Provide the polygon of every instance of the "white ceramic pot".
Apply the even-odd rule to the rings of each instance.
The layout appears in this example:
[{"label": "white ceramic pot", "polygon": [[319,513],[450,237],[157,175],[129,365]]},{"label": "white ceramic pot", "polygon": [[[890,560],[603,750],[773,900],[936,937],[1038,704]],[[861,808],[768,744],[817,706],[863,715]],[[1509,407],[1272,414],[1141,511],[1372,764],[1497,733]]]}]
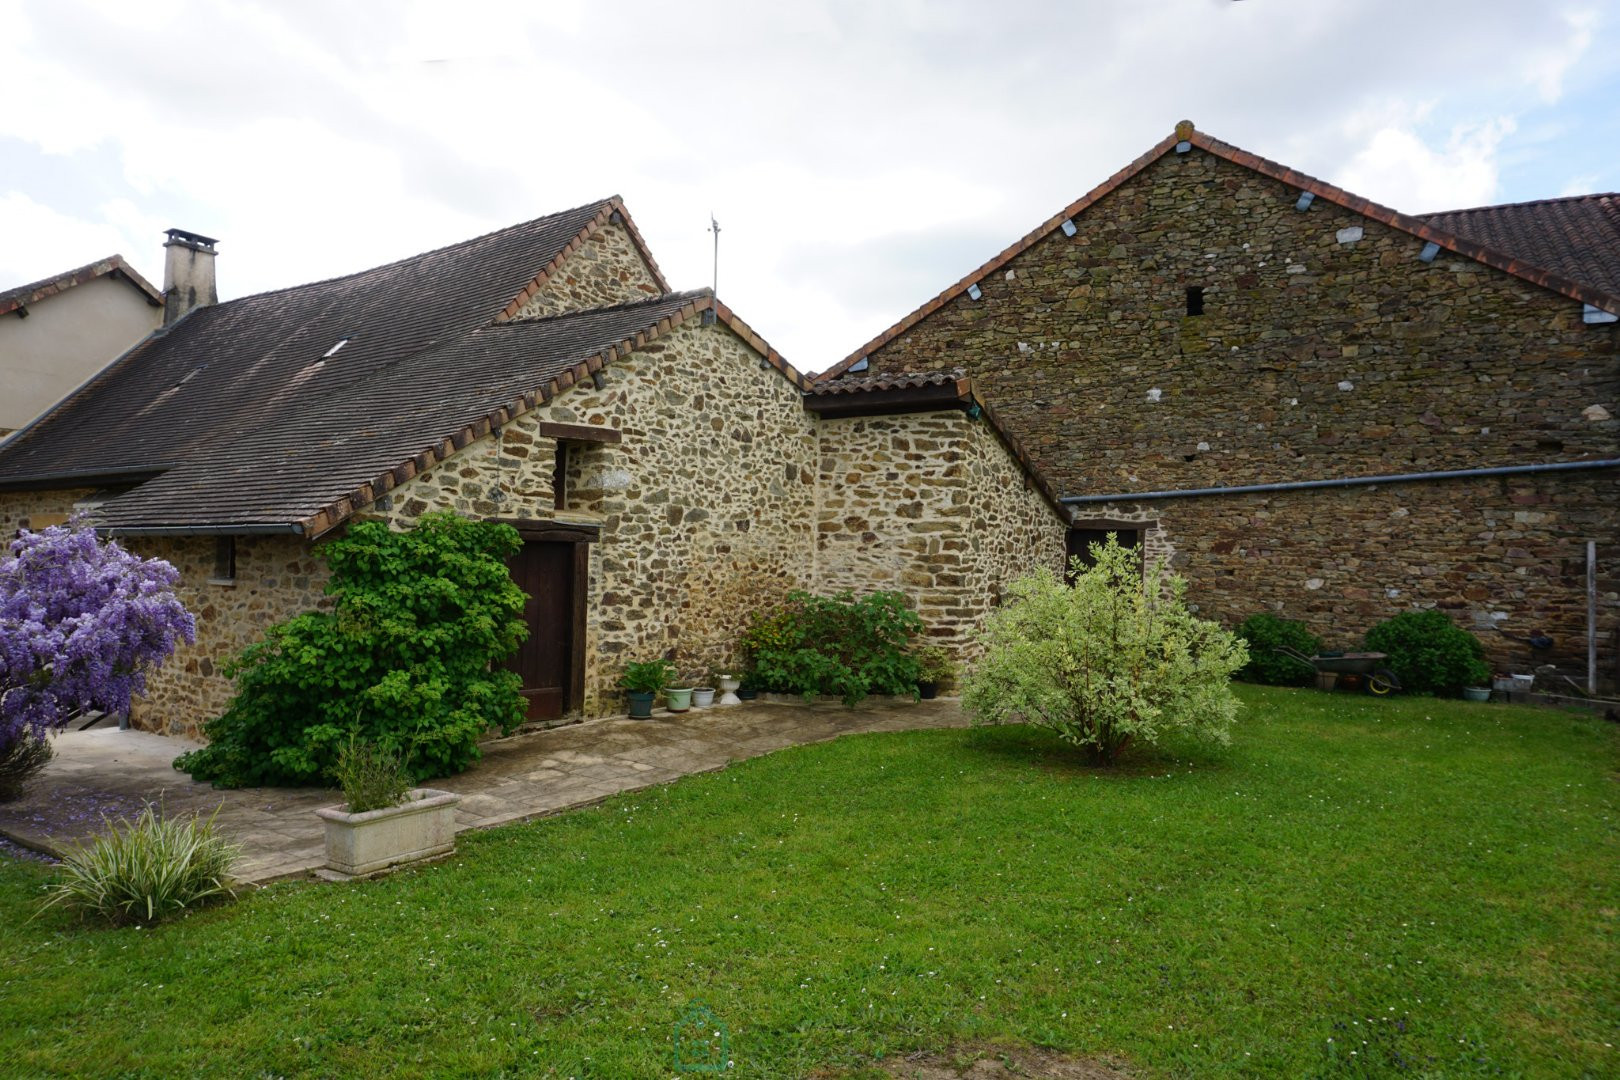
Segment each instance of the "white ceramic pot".
[{"label": "white ceramic pot", "polygon": [[740,704],[741,702],[736,692],[740,686],[740,679],[733,676],[722,676],[717,679],[720,693],[718,704],[723,705],[731,705]]},{"label": "white ceramic pot", "polygon": [[711,687],[699,687],[692,690],[692,703],[694,708],[706,708],[712,706],[715,700],[715,689]]},{"label": "white ceramic pot", "polygon": [[375,873],[396,865],[454,852],[456,827],[455,814],[460,795],[431,788],[412,789],[405,804],[354,814],[339,806],[320,808],[315,812],[324,820],[327,868],[352,877]]}]

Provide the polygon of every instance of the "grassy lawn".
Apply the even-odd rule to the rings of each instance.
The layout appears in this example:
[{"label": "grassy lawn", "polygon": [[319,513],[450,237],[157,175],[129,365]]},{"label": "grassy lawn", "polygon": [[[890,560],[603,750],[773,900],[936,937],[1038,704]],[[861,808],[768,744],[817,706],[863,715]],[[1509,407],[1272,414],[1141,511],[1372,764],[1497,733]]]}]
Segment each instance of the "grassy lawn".
[{"label": "grassy lawn", "polygon": [[1141,1076],[1620,1076],[1620,737],[1605,722],[1528,709],[1242,688],[1248,707],[1228,750],[1172,745],[1104,773],[1078,765],[1040,734],[1021,729],[866,736],[786,752],[535,824],[464,835],[455,861],[351,887],[286,884],[154,930],[96,928],[54,912],[29,923],[47,868],[0,859],[0,904],[9,919],[0,966],[0,1072],[18,1075],[546,1075],[618,1078],[675,1076],[672,1032],[685,1007],[700,1000],[727,1024],[733,1076],[862,1075],[876,1058],[970,1042],[1028,1043],[1120,1058]]}]

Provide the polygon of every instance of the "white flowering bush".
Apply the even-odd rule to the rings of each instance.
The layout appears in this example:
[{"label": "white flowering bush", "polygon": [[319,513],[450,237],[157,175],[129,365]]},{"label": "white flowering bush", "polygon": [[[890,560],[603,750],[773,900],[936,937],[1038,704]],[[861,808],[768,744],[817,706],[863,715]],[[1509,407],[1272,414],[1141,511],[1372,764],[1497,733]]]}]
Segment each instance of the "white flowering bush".
[{"label": "white flowering bush", "polygon": [[1046,568],[1013,582],[1010,602],[990,616],[982,638],[987,650],[963,683],[962,701],[976,725],[1024,722],[1048,728],[1103,763],[1111,763],[1133,742],[1153,743],[1168,730],[1185,730],[1225,744],[1239,705],[1229,686],[1230,675],[1248,661],[1247,647],[1236,635],[1187,611],[1184,580],[1153,567],[1144,577],[1135,551],[1121,548],[1112,535],[1106,544],[1091,546],[1096,565],[1085,569],[1076,562],[1072,587]]}]

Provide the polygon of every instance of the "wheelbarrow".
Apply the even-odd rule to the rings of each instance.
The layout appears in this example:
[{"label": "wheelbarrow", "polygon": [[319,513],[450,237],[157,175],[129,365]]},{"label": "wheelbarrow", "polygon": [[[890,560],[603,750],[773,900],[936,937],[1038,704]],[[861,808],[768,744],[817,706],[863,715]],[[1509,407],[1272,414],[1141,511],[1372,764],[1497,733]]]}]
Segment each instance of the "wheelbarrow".
[{"label": "wheelbarrow", "polygon": [[1401,689],[1399,681],[1394,672],[1384,665],[1388,654],[1377,652],[1357,652],[1327,653],[1309,656],[1286,646],[1274,646],[1276,651],[1311,666],[1318,674],[1318,686],[1331,690],[1336,684],[1348,687],[1362,686],[1371,695],[1382,696]]}]

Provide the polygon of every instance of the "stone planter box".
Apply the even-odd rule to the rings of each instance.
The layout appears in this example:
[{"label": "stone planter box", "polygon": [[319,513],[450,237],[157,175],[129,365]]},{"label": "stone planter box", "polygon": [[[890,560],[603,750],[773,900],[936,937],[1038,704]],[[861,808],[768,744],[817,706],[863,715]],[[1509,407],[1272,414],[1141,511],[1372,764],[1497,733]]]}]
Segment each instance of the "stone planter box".
[{"label": "stone planter box", "polygon": [[460,795],[427,787],[411,790],[408,801],[400,805],[353,815],[339,806],[319,808],[316,812],[324,821],[327,868],[339,875],[360,876],[377,873],[393,866],[454,852],[456,826],[455,815]]}]

